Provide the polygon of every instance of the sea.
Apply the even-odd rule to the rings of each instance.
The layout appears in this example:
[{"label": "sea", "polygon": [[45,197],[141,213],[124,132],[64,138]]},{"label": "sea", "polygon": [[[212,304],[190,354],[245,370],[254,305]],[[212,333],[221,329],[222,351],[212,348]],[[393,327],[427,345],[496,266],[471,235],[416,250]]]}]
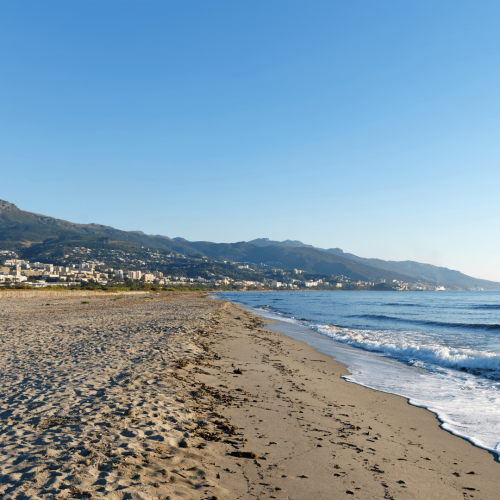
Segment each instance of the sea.
[{"label": "sea", "polygon": [[277,324],[270,327],[313,346],[347,366],[350,373],[345,380],[374,389],[408,398],[410,404],[426,408],[437,415],[444,429],[492,452],[499,460],[500,448],[500,292],[378,292],[363,291],[299,292],[231,292],[215,294],[219,297],[237,303]]}]

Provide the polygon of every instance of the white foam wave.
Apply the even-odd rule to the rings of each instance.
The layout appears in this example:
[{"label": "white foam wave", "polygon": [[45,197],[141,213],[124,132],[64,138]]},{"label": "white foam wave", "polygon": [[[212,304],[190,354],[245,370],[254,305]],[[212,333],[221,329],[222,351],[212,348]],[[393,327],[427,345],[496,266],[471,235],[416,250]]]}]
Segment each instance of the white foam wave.
[{"label": "white foam wave", "polygon": [[262,317],[272,320],[289,323],[300,324],[299,320],[285,316],[284,314],[270,309],[269,306],[265,306],[255,309]]},{"label": "white foam wave", "polygon": [[[500,422],[498,418],[500,406],[500,355],[494,352],[475,349],[466,343],[467,337],[462,336],[460,345],[448,336],[434,333],[387,330],[349,329],[334,325],[318,324],[278,313],[269,308],[265,310],[257,308],[256,312],[269,319],[277,321],[279,331],[310,344],[346,365],[351,374],[345,377],[349,381],[374,389],[408,398],[411,404],[426,408],[437,414],[445,429],[470,441],[477,445],[500,455]],[[486,345],[487,337],[481,342],[480,333],[475,333],[473,340],[475,346]],[[323,335],[311,335],[310,328]],[[280,323],[289,323],[281,328]]]},{"label": "white foam wave", "polygon": [[500,357],[497,353],[464,348],[456,348],[438,344],[429,343],[429,338],[421,334],[406,332],[359,330],[351,330],[329,325],[314,325],[317,331],[337,341],[370,351],[374,351],[410,364],[420,366],[424,363],[432,366],[462,370],[498,372],[500,375]]}]

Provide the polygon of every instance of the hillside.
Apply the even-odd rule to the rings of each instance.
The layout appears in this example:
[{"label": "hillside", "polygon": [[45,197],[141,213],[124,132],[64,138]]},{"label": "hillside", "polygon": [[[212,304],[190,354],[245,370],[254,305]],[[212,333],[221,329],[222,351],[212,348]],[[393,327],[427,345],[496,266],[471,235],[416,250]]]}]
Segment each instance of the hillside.
[{"label": "hillside", "polygon": [[19,255],[32,260],[60,260],[75,247],[85,247],[97,250],[117,250],[140,256],[148,249],[165,253],[174,252],[193,257],[206,256],[217,260],[260,264],[288,270],[295,268],[320,275],[336,275],[364,281],[376,282],[397,280],[410,283],[421,282],[463,289],[478,286],[488,290],[500,290],[500,283],[477,279],[449,269],[410,261],[398,262],[361,258],[336,248],[326,250],[313,247],[296,240],[288,240],[280,242],[262,238],[248,242],[228,243],[192,242],[182,238],[171,238],[160,235],[148,235],[140,231],[124,231],[100,224],[81,224],[21,210],[12,203],[0,200],[0,248],[16,251]]},{"label": "hillside", "polygon": [[350,278],[368,281],[375,281],[399,279],[404,281],[408,280],[407,276],[391,271],[382,270],[316,249],[307,247],[271,246],[259,246],[247,242],[233,243],[190,242],[181,238],[172,239],[161,235],[147,235],[139,231],[122,231],[108,226],[96,224],[79,224],[21,210],[11,203],[3,201],[0,204],[0,240],[4,248],[14,250],[29,259],[62,259],[74,246],[83,246],[95,249],[114,249],[129,252],[142,253],[143,247],[168,252],[173,251],[193,256],[202,254],[215,259],[242,262],[260,263],[285,269],[296,268],[313,273],[343,275]]},{"label": "hillside", "polygon": [[126,242],[125,248],[146,247],[167,251],[192,252],[193,250],[178,242],[163,236],[151,236],[138,231],[122,231],[109,226],[97,224],[84,224],[74,223],[39,214],[23,211],[13,204],[0,199],[0,244],[7,249],[35,254],[39,251],[45,253],[52,248],[70,245],[75,246],[80,246],[101,244],[122,246]]},{"label": "hillside", "polygon": [[308,245],[296,240],[292,242],[289,239],[282,242],[275,242],[262,238],[257,240],[261,246],[269,246],[267,245],[289,247],[315,248],[318,250],[374,268],[401,275],[408,277],[412,280],[422,281],[447,287],[465,289],[477,287],[493,291],[500,290],[500,283],[487,280],[479,279],[466,275],[460,272],[443,267],[412,261],[386,261],[381,259],[367,258],[362,258],[350,253],[345,252],[339,248],[321,249]]},{"label": "hillside", "polygon": [[499,290],[498,283],[486,280],[479,279],[468,276],[460,272],[443,267],[420,263],[413,261],[385,261],[380,259],[362,258],[349,253],[345,253],[338,249],[328,249],[327,252],[335,254],[360,263],[372,266],[389,271],[402,273],[414,279],[419,279],[434,283],[437,285],[445,284],[456,287],[462,288],[479,287],[488,290]]},{"label": "hillside", "polygon": [[256,245],[262,247],[269,246],[292,247],[302,247],[315,248],[311,245],[305,244],[298,240],[287,240],[281,241],[271,240],[268,238],[259,238],[249,241],[248,243]]},{"label": "hillside", "polygon": [[259,247],[250,243],[243,242],[231,244],[219,244],[207,242],[190,242],[189,245],[204,254],[219,260],[232,260],[242,262],[263,263],[285,269],[291,269],[295,268],[305,271],[319,274],[344,276],[354,279],[369,281],[379,281],[384,280],[391,281],[395,279],[407,281],[408,277],[403,274],[379,269],[352,261],[339,256],[329,254],[318,249],[305,247],[271,246]]}]

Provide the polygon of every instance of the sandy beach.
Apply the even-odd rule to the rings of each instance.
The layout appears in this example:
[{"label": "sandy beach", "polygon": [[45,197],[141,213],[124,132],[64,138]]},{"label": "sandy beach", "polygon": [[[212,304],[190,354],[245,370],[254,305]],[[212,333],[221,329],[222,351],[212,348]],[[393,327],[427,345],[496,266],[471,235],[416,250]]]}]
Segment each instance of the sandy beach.
[{"label": "sandy beach", "polygon": [[375,499],[497,499],[500,488],[500,465],[491,454],[441,429],[437,418],[427,410],[410,406],[404,398],[371,390],[342,380],[347,368],[307,345],[264,327],[260,318],[233,304],[201,295],[161,294],[120,295],[36,292],[0,293],[0,495],[4,498],[218,499],[276,498],[292,500],[346,498]]}]

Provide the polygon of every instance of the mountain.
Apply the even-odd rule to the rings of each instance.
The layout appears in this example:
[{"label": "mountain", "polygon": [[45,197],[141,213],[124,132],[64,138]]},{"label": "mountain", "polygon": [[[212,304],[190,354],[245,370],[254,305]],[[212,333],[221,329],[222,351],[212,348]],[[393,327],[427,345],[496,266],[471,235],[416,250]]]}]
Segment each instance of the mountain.
[{"label": "mountain", "polygon": [[258,242],[262,246],[272,245],[277,246],[288,246],[314,248],[362,264],[379,269],[405,276],[410,278],[414,281],[421,281],[453,288],[471,288],[478,287],[487,290],[500,290],[500,283],[474,278],[457,271],[442,267],[411,261],[386,261],[381,259],[367,258],[362,258],[350,253],[345,252],[339,248],[321,249],[308,245],[296,240],[286,240],[282,242],[271,241],[266,238],[260,238],[251,242]]},{"label": "mountain", "polygon": [[100,224],[81,224],[21,210],[12,203],[0,200],[0,249],[13,250],[23,257],[32,260],[60,260],[76,246],[95,249],[118,250],[139,255],[148,249],[164,252],[175,252],[189,256],[205,256],[220,260],[262,264],[287,270],[295,268],[311,273],[342,276],[353,279],[375,282],[396,280],[412,283],[419,281],[457,288],[467,288],[477,286],[489,290],[500,290],[500,283],[476,279],[450,269],[410,261],[398,262],[362,258],[335,248],[326,250],[313,247],[296,240],[276,241],[262,238],[246,242],[229,243],[193,242],[180,237],[172,238],[161,235],[148,235],[140,231],[124,231]]},{"label": "mountain", "polygon": [[256,245],[260,247],[270,246],[291,247],[302,247],[315,248],[311,245],[308,245],[296,240],[275,241],[268,238],[258,238],[260,239],[255,239],[248,242],[248,243]]},{"label": "mountain", "polygon": [[420,263],[413,261],[385,261],[380,259],[366,258],[362,258],[350,253],[345,253],[341,250],[337,248],[325,251],[367,265],[372,266],[389,271],[401,273],[414,279],[434,283],[437,285],[447,284],[449,286],[461,288],[479,287],[491,290],[498,290],[497,283],[468,276],[460,272],[443,267],[436,266],[429,264]]},{"label": "mountain", "polygon": [[399,273],[379,269],[338,256],[329,254],[321,250],[311,247],[276,246],[272,245],[260,247],[248,242],[243,242],[228,244],[224,243],[198,242],[190,242],[189,245],[201,253],[219,260],[227,260],[252,263],[262,263],[284,269],[291,269],[295,268],[312,273],[331,275],[344,276],[354,279],[368,281],[378,281],[385,280],[390,281],[394,279],[407,281],[408,277]]},{"label": "mountain", "polygon": [[61,259],[72,247],[81,246],[96,249],[116,249],[128,252],[141,252],[144,247],[169,252],[173,251],[193,256],[205,255],[214,259],[265,264],[284,269],[297,268],[310,273],[343,275],[350,278],[368,281],[376,281],[398,279],[406,281],[408,278],[400,273],[382,270],[316,249],[311,246],[299,246],[302,242],[294,242],[278,246],[273,245],[261,246],[246,242],[230,243],[191,242],[181,238],[171,238],[159,235],[147,235],[139,231],[122,231],[108,226],[97,224],[78,224],[21,210],[13,204],[3,201],[0,205],[0,241],[5,249],[15,250],[28,259]]},{"label": "mountain", "polygon": [[0,241],[3,247],[18,251],[29,249],[32,254],[44,247],[64,246],[75,243],[82,246],[99,243],[109,245],[129,248],[146,247],[167,251],[192,252],[192,249],[182,243],[163,236],[151,236],[139,231],[122,231],[109,226],[94,223],[88,224],[74,223],[39,214],[20,210],[16,205],[0,199]]}]

